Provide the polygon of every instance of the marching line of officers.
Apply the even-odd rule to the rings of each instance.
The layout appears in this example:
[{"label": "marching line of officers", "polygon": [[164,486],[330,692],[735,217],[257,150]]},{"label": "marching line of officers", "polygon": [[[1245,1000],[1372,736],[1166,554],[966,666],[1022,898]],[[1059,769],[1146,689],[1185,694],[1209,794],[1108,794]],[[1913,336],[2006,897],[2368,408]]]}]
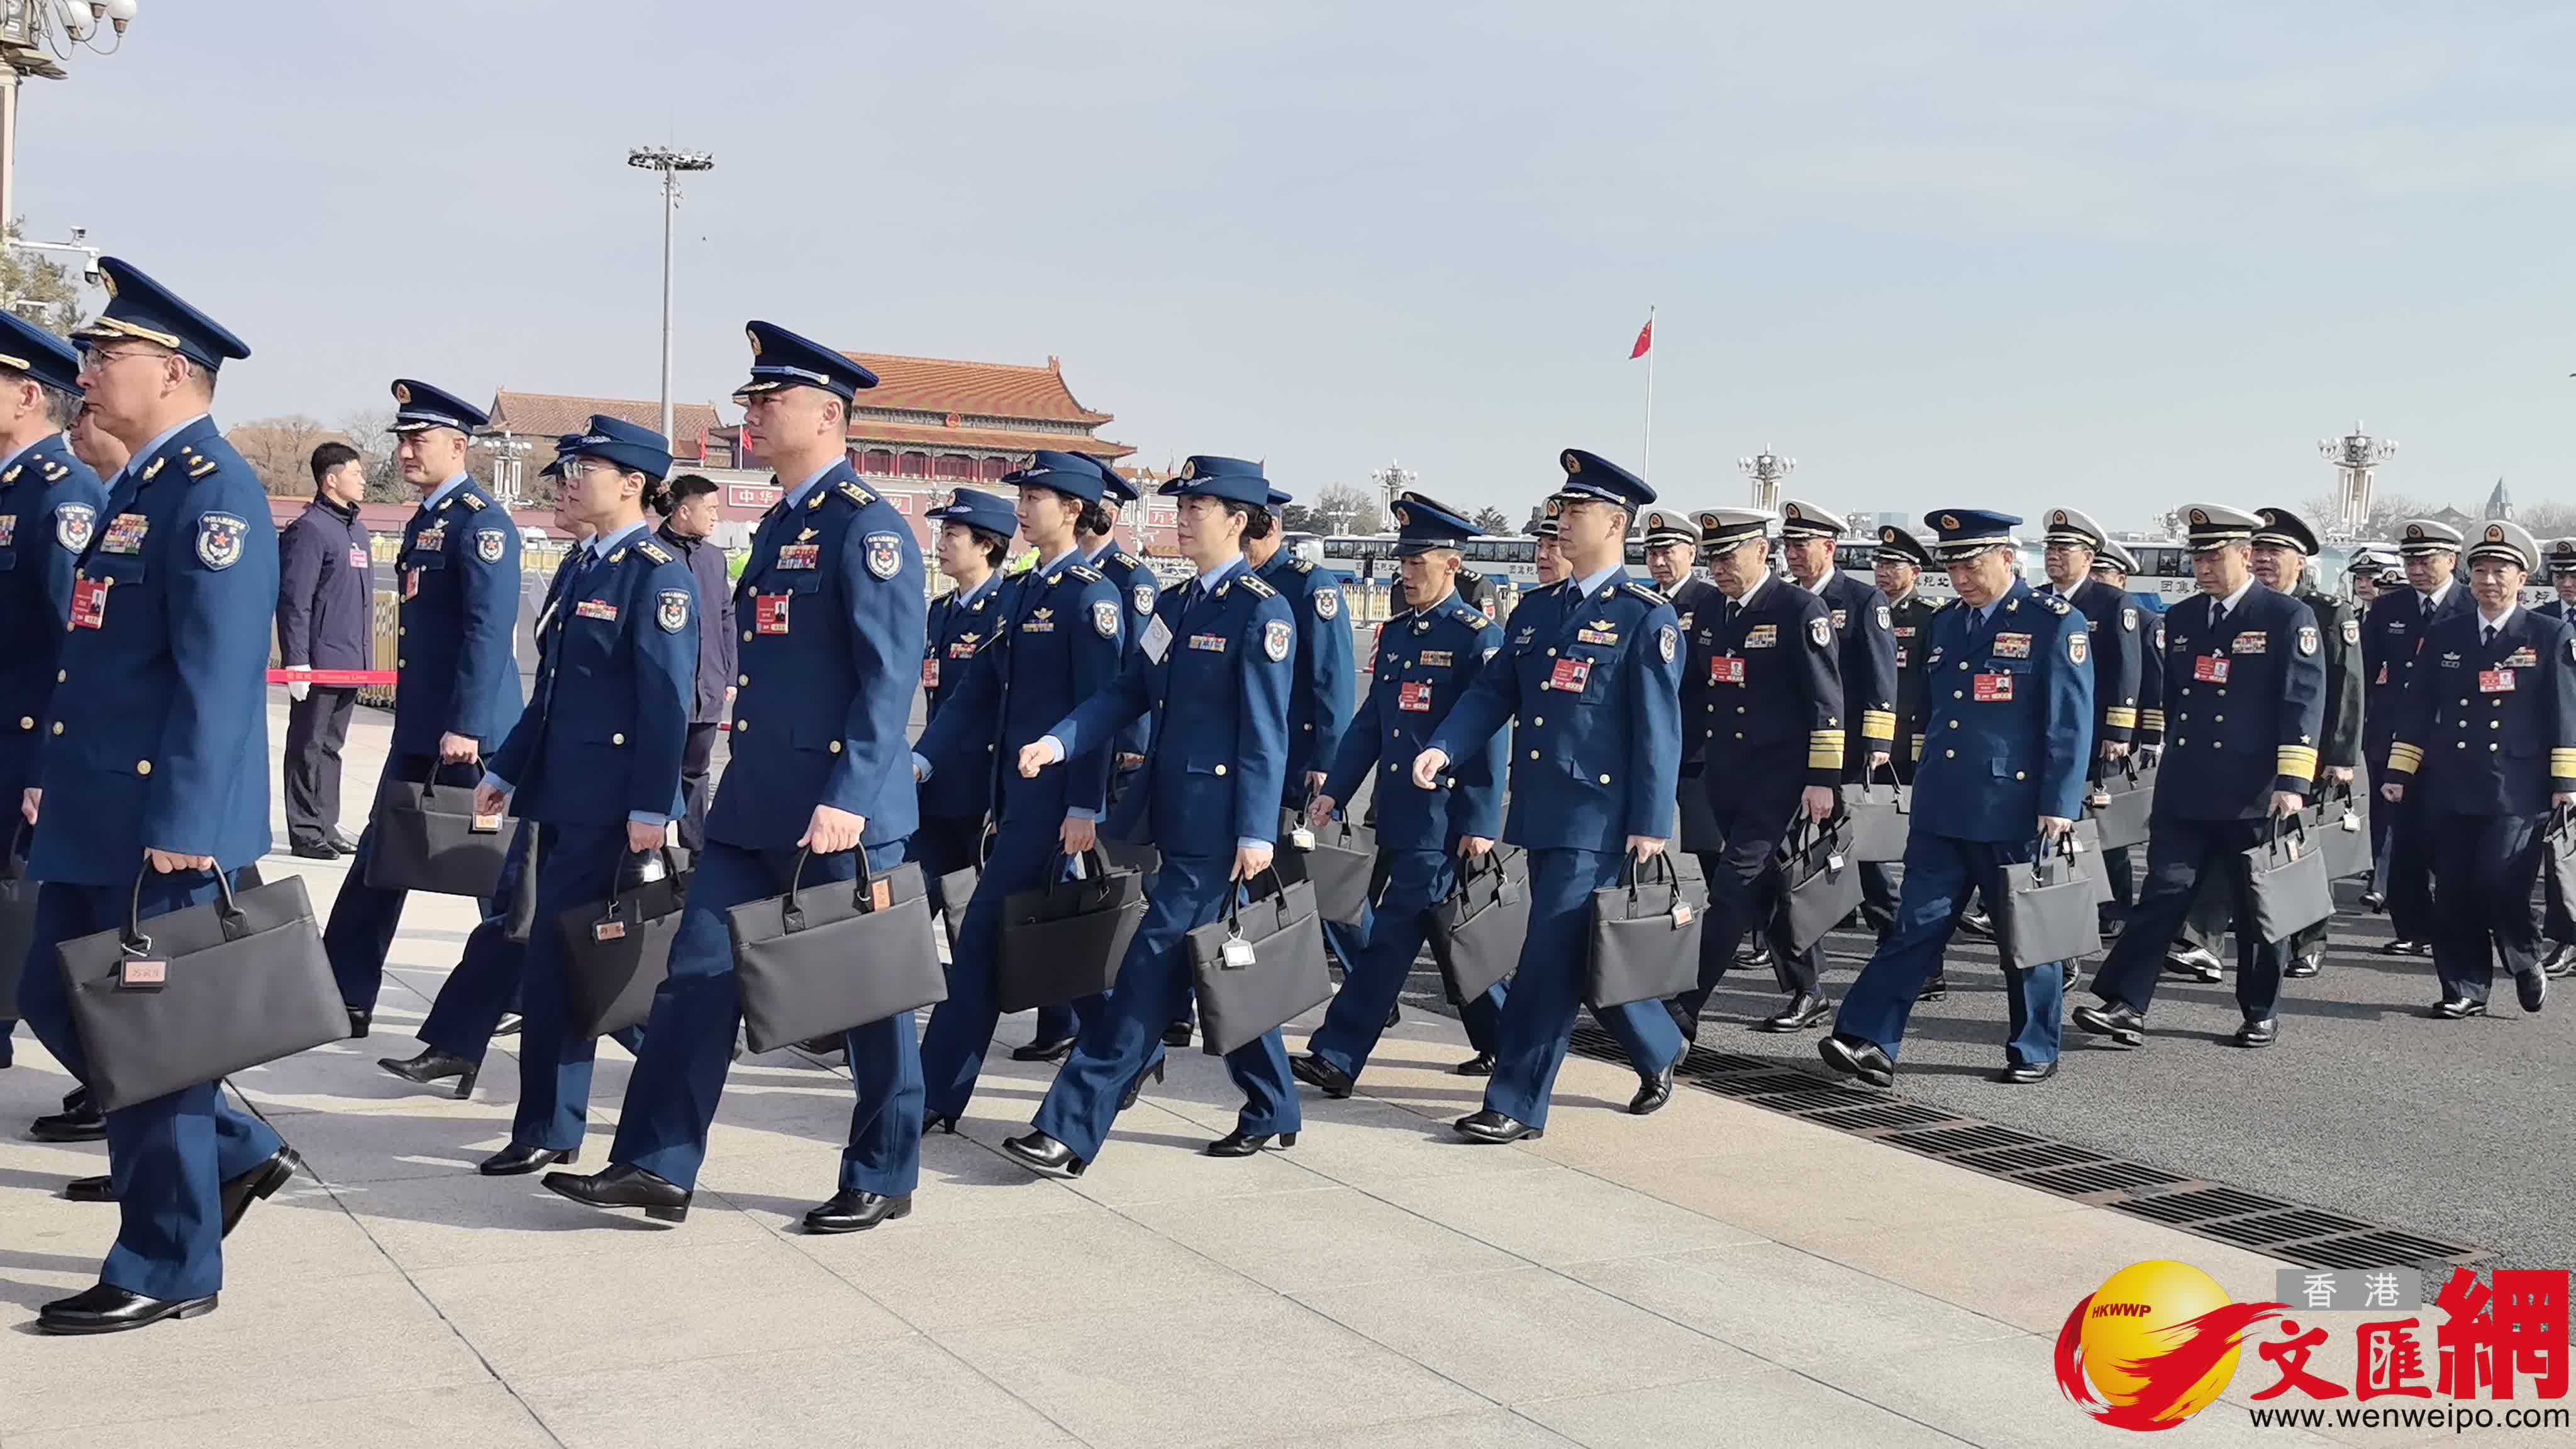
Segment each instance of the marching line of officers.
[{"label": "marching line of officers", "polygon": [[[1484,1144],[1537,1136],[1581,1006],[1591,894],[1688,836],[1708,890],[1699,984],[1680,998],[1594,1009],[1641,1079],[1630,1112],[1657,1111],[1745,934],[1761,934],[1786,1005],[1758,1030],[1815,1029],[1832,1066],[1885,1085],[1914,1002],[1938,994],[1942,948],[2136,751],[2162,751],[2144,883],[2076,1024],[2132,1046],[2206,887],[2233,893],[2203,936],[2248,912],[2226,863],[2369,751],[2392,912],[2430,860],[2429,913],[2400,930],[2433,943],[2445,1017],[2482,1013],[2497,951],[2535,1010],[2543,988],[2528,904],[2549,811],[2576,803],[2576,627],[2513,603],[2538,551],[2515,525],[2405,525],[2407,579],[2355,620],[2300,584],[2315,537],[2284,510],[2187,509],[2200,594],[2153,622],[2124,593],[2126,556],[2077,510],[2049,514],[2046,590],[2017,576],[2012,515],[1958,508],[1883,534],[1877,588],[1832,570],[1839,516],[1809,503],[1676,514],[1618,464],[1568,449],[1538,554],[1542,582],[1500,626],[1458,592],[1468,520],[1419,493],[1395,500],[1405,608],[1382,628],[1365,694],[1354,692],[1348,619],[1329,577],[1277,549],[1281,494],[1251,461],[1195,455],[1168,485],[1192,577],[1164,589],[1112,539],[1126,480],[1086,456],[1039,451],[1007,500],[970,489],[933,514],[953,592],[927,605],[922,555],[905,520],[847,461],[847,408],[876,378],[843,353],[755,320],[744,434],[782,485],[733,588],[732,763],[706,803],[690,889],[601,1170],[545,1172],[545,1188],[590,1207],[685,1219],[736,1044],[742,1004],[725,914],[736,905],[905,863],[981,869],[959,917],[946,1000],[845,1034],[855,1101],[835,1191],[803,1219],[813,1233],[863,1231],[911,1212],[925,1133],[958,1129],[994,1034],[1002,899],[1085,869],[1106,836],[1160,853],[1142,920],[1108,990],[1043,1018],[1019,1058],[1062,1062],[1030,1129],[1003,1150],[1038,1174],[1080,1176],[1191,1024],[1186,937],[1270,874],[1288,810],[1320,827],[1369,791],[1381,861],[1366,924],[1332,933],[1346,980],[1299,1057],[1274,1029],[1225,1055],[1245,1105],[1207,1154],[1235,1159],[1296,1144],[1301,1080],[1336,1098],[1355,1089],[1441,903],[1502,842],[1526,852],[1530,913],[1516,973],[1463,1006],[1485,1100],[1455,1128]],[[0,626],[31,642],[0,671],[38,919],[18,1008],[58,1062],[87,1080],[51,952],[63,940],[202,901],[267,850],[265,671],[280,556],[258,481],[208,419],[216,370],[248,347],[145,275],[108,258],[109,307],[71,346],[0,313]],[[557,445],[562,520],[582,537],[548,586],[532,697],[520,699],[512,650],[520,535],[464,466],[481,413],[436,386],[397,381],[397,464],[422,497],[399,551],[398,688],[386,782],[471,784],[480,810],[522,820],[509,867],[397,1076],[466,1094],[512,1002],[524,1012],[519,1107],[486,1176],[572,1168],[584,1146],[593,1041],[569,1028],[557,933],[505,928],[600,896],[688,816],[704,606],[683,547],[645,525],[672,466],[666,438],[606,416]],[[295,1152],[213,1083],[103,1114],[77,1089],[35,1135],[109,1143],[110,1171],[65,1192],[118,1205],[121,1229],[94,1288],[42,1308],[45,1332],[112,1332],[214,1308],[224,1233],[300,1168]],[[1904,869],[1871,874],[1864,911],[1880,946],[1838,1009],[1785,931],[1781,842],[1881,776],[1915,792]],[[324,933],[354,1038],[366,1036],[403,896],[366,883],[370,824]],[[2014,966],[2004,1081],[2052,1075],[2069,968]],[[2240,1045],[2269,1045],[2288,944],[2239,936]],[[1625,545],[1642,522],[1660,591],[1627,576]],[[1911,584],[1937,562],[1959,597],[1936,609]],[[996,576],[1014,533],[1035,549],[1035,568]],[[930,691],[929,724],[906,738],[913,690]]]}]

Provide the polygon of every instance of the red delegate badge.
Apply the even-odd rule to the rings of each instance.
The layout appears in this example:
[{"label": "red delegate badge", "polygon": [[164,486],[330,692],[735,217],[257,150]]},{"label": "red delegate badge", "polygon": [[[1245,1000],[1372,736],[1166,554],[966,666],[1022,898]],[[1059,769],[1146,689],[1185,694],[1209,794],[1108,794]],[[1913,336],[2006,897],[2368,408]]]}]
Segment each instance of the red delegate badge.
[{"label": "red delegate badge", "polygon": [[789,631],[789,605],[792,595],[782,594],[755,594],[753,600],[756,632],[763,635],[786,635]]},{"label": "red delegate badge", "polygon": [[1398,706],[1400,710],[1411,712],[1428,712],[1431,708],[1432,687],[1430,681],[1404,681],[1399,684]]},{"label": "red delegate badge", "polygon": [[1740,656],[1717,656],[1710,659],[1709,682],[1713,684],[1744,685],[1746,660]]},{"label": "red delegate badge", "polygon": [[2492,669],[2479,671],[2479,688],[2481,693],[2499,693],[2514,692],[2516,686],[2515,671],[2508,669]]},{"label": "red delegate badge", "polygon": [[98,629],[103,627],[106,595],[113,580],[83,576],[75,580],[71,610],[70,624],[80,628]]},{"label": "red delegate badge", "polygon": [[923,659],[921,674],[921,683],[924,688],[935,689],[939,687],[939,661],[935,656]]},{"label": "red delegate badge", "polygon": [[1547,686],[1552,690],[1566,692],[1581,692],[1587,687],[1591,661],[1587,659],[1559,658],[1553,666]]},{"label": "red delegate badge", "polygon": [[2013,699],[2013,686],[2014,676],[2008,673],[1976,674],[1973,683],[1973,699],[1979,702],[2007,702]]},{"label": "red delegate badge", "polygon": [[2194,662],[2193,677],[2196,681],[2224,684],[2228,679],[2230,662],[2227,658],[2215,656],[2195,656]]}]

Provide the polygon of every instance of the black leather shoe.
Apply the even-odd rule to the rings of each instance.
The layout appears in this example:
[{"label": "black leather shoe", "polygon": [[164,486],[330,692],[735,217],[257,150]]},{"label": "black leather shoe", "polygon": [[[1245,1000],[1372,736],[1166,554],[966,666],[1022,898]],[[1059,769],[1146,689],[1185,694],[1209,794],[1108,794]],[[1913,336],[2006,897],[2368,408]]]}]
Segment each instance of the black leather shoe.
[{"label": "black leather shoe", "polygon": [[188,1299],[158,1300],[100,1284],[72,1297],[45,1304],[40,1311],[36,1326],[40,1332],[59,1335],[88,1335],[112,1333],[143,1327],[167,1319],[188,1319],[212,1312],[218,1304],[217,1294]]},{"label": "black leather shoe", "polygon": [[2246,1019],[2232,1038],[2233,1045],[2245,1048],[2259,1048],[2271,1046],[2277,1039],[2278,1032],[2277,1019],[2272,1017]]},{"label": "black leather shoe", "polygon": [[798,1049],[814,1056],[826,1058],[843,1054],[846,1047],[845,1039],[840,1036],[822,1036],[795,1043]]},{"label": "black leather shoe", "polygon": [[959,1117],[950,1114],[936,1113],[925,1113],[922,1123],[921,1135],[924,1140],[934,1132],[942,1132],[948,1135],[957,1135]]},{"label": "black leather shoe", "polygon": [[1937,972],[1925,979],[1918,991],[1917,1002],[1932,1002],[1946,999],[1947,989],[1945,976]]},{"label": "black leather shoe", "polygon": [[65,1185],[61,1195],[67,1200],[76,1202],[97,1203],[112,1202],[116,1200],[111,1178],[107,1174],[70,1179]]},{"label": "black leather shoe", "polygon": [[290,845],[290,853],[293,857],[320,860],[337,860],[342,853],[327,842],[303,842]]},{"label": "black leather shoe", "polygon": [[103,1115],[95,1110],[84,1095],[77,1104],[60,1113],[38,1117],[31,1123],[30,1132],[34,1140],[53,1143],[70,1143],[102,1140],[106,1135]]},{"label": "black leather shoe", "polygon": [[1834,1003],[1817,992],[1801,991],[1793,996],[1783,1011],[1757,1024],[1755,1029],[1772,1033],[1786,1033],[1812,1028],[1828,1018]]},{"label": "black leather shoe", "polygon": [[1062,1179],[1080,1178],[1087,1167],[1087,1162],[1062,1143],[1041,1132],[1032,1131],[1024,1137],[1008,1139],[1002,1144],[1004,1152],[1029,1169],[1042,1175]]},{"label": "black leather shoe", "polygon": [[2223,979],[2223,964],[2214,953],[2202,947],[2177,943],[2168,949],[2163,968],[2166,974],[2210,984]]},{"label": "black leather shoe", "polygon": [[1384,1024],[1385,1028],[1392,1029],[1400,1023],[1401,1015],[1400,1001],[1390,1005]]},{"label": "black leather shoe", "polygon": [[2101,1005],[2087,1005],[2076,1007],[2070,1014],[2072,1021],[2081,1029],[2092,1034],[2109,1036],[2119,1045],[2132,1048],[2142,1046],[2144,1037],[2144,1015],[2124,1004],[2106,1003]]},{"label": "black leather shoe", "polygon": [[2519,1004],[2526,1013],[2537,1013],[2543,1009],[2548,990],[2546,976],[2535,970],[2527,974],[2517,975],[2515,979]]},{"label": "black leather shoe", "polygon": [[2422,942],[2406,939],[2393,939],[2380,948],[2381,954],[2399,956],[2431,956],[2432,948],[2429,942]]},{"label": "black leather shoe", "polygon": [[1506,1144],[1525,1139],[1536,1139],[1543,1136],[1544,1130],[1490,1109],[1484,1109],[1457,1120],[1453,1125],[1455,1130],[1472,1141],[1491,1144]]},{"label": "black leather shoe", "polygon": [[1994,938],[1995,932],[1990,915],[1984,910],[1972,910],[1961,913],[1957,922],[1959,928],[1971,935],[1990,940]]},{"label": "black leather shoe", "polygon": [[494,1177],[524,1175],[557,1165],[570,1166],[578,1162],[578,1149],[557,1150],[528,1146],[513,1141],[477,1166],[481,1175]]},{"label": "black leather shoe", "polygon": [[1191,1043],[1193,1029],[1189,1022],[1177,1022],[1167,1027],[1162,1034],[1162,1042],[1168,1048],[1185,1048]]},{"label": "black leather shoe", "polygon": [[2576,973],[2576,945],[2561,944],[2554,947],[2541,963],[2541,971],[2546,977],[2564,978]]},{"label": "black leather shoe", "polygon": [[2307,979],[2320,975],[2322,951],[2308,951],[2293,957],[2284,968],[2284,977],[2292,979]]},{"label": "black leather shoe", "polygon": [[1770,960],[1770,951],[1766,942],[1757,938],[1746,942],[1737,949],[1735,959],[1738,964],[1751,966],[1767,964]]},{"label": "black leather shoe", "polygon": [[2487,1006],[2485,1002],[2459,997],[2446,996],[2425,1013],[2433,1019],[2455,1020],[2487,1015]]},{"label": "black leather shoe", "polygon": [[406,1060],[390,1058],[379,1059],[378,1065],[389,1073],[419,1085],[433,1085],[451,1077],[457,1079],[451,1095],[459,1101],[469,1097],[479,1077],[479,1064],[430,1047],[414,1058]]},{"label": "black leather shoe", "polygon": [[335,830],[328,835],[325,842],[343,856],[354,854],[357,848],[356,842]]},{"label": "black leather shoe", "polygon": [[2384,894],[2373,891],[2366,891],[2359,896],[2359,904],[2366,910],[2374,913],[2383,912],[2386,903]]},{"label": "black leather shoe", "polygon": [[1460,1063],[1451,1069],[1452,1074],[1471,1077],[1490,1077],[1497,1066],[1495,1055],[1489,1052],[1479,1052],[1468,1060]]},{"label": "black leather shoe", "polygon": [[347,1012],[349,1027],[349,1039],[365,1039],[370,1033],[372,1018],[372,1008],[348,1007]]},{"label": "black leather shoe", "polygon": [[1895,1078],[1895,1064],[1883,1049],[1874,1043],[1837,1032],[1822,1039],[1818,1045],[1820,1057],[1834,1070],[1880,1088],[1892,1088]]},{"label": "black leather shoe", "polygon": [[493,1034],[495,1038],[514,1036],[521,1032],[523,1025],[523,1017],[517,1011],[504,1014],[495,1027]]},{"label": "black leather shoe", "polygon": [[1076,1037],[1069,1037],[1048,1041],[1035,1041],[1012,1049],[1009,1056],[1012,1060],[1022,1062],[1056,1062],[1068,1057],[1076,1044]]},{"label": "black leather shoe", "polygon": [[614,1163],[599,1173],[587,1175],[551,1171],[540,1181],[545,1188],[571,1200],[602,1209],[640,1208],[648,1219],[677,1223],[685,1220],[694,1193],[642,1169]]},{"label": "black leather shoe", "polygon": [[1151,1068],[1133,1078],[1122,1092],[1120,1099],[1120,1112],[1133,1108],[1140,1095],[1143,1083],[1149,1076],[1159,1085],[1164,1079],[1168,1058],[1157,1060]]},{"label": "black leather shoe", "polygon": [[855,1189],[845,1189],[803,1215],[803,1225],[807,1233],[821,1235],[841,1234],[867,1230],[884,1222],[909,1216],[912,1205],[912,1195],[893,1196]]},{"label": "black leather shoe", "polygon": [[[1222,1158],[1238,1158],[1256,1155],[1274,1140],[1273,1133],[1248,1133],[1239,1129],[1225,1137],[1209,1143],[1202,1150],[1203,1155]],[[1277,1146],[1283,1150],[1296,1145],[1297,1133],[1276,1134]]]},{"label": "black leather shoe", "polygon": [[227,1236],[246,1213],[252,1202],[269,1198],[286,1185],[304,1164],[292,1148],[282,1146],[270,1158],[242,1174],[220,1184],[221,1232]]},{"label": "black leather shoe", "polygon": [[1630,1115],[1649,1115],[1666,1105],[1672,1097],[1675,1078],[1675,1067],[1669,1063],[1656,1077],[1641,1079],[1641,1085],[1628,1105]]},{"label": "black leather shoe", "polygon": [[1345,1099],[1352,1095],[1355,1085],[1353,1078],[1331,1063],[1310,1052],[1291,1059],[1292,1074],[1298,1080],[1317,1087],[1327,1099]]},{"label": "black leather shoe", "polygon": [[2010,1063],[1988,1079],[2000,1084],[2025,1085],[2046,1081],[2058,1073],[2058,1062],[2053,1059],[2041,1064]]}]

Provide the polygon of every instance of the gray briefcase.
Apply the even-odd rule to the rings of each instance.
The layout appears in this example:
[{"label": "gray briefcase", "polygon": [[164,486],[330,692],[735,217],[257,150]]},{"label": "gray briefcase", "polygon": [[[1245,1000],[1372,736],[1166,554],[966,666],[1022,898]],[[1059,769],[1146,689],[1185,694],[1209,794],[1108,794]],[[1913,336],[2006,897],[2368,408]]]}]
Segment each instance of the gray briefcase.
[{"label": "gray briefcase", "polygon": [[2016,866],[2006,872],[2012,887],[2002,901],[1988,902],[2000,954],[2006,967],[2025,969],[2088,958],[2101,952],[2096,887],[2070,837],[2055,844],[2041,844],[2028,867]]},{"label": "gray briefcase", "polygon": [[1864,864],[1902,862],[1910,829],[1911,787],[1894,780],[1891,765],[1887,781],[1846,784],[1841,787],[1842,806],[1851,823],[1850,858]]},{"label": "gray briefcase", "polygon": [[1453,893],[1435,908],[1428,942],[1451,1003],[1464,1006],[1515,973],[1526,933],[1530,908],[1525,850],[1499,844],[1482,858],[1469,858],[1460,864]]},{"label": "gray briefcase", "polygon": [[2269,838],[2239,854],[2236,867],[2245,887],[2248,904],[2247,916],[2236,921],[2237,930],[2264,942],[2279,942],[2332,916],[2333,901],[2324,852],[2315,847],[2302,816],[2272,817]]},{"label": "gray briefcase", "polygon": [[2145,845],[2149,836],[2158,766],[2141,764],[2134,752],[2118,761],[2106,763],[2098,792],[2086,801],[2086,811],[2096,822],[2102,847],[2111,850]]},{"label": "gray briefcase", "polygon": [[1275,872],[1264,872],[1268,889],[1229,909],[1226,915],[1186,934],[1206,1054],[1223,1055],[1249,1044],[1331,997],[1332,988],[1312,883],[1281,884]]},{"label": "gray briefcase", "polygon": [[924,878],[917,864],[907,863],[886,872],[799,888],[809,851],[800,854],[785,895],[744,902],[726,912],[740,983],[741,1008],[748,1045],[756,1052],[840,1033],[947,999],[947,979],[939,958]]},{"label": "gray briefcase", "polygon": [[1591,1007],[1604,1009],[1641,1001],[1666,999],[1697,986],[1702,913],[1686,900],[1668,850],[1641,864],[1633,854],[1626,858],[1619,884],[1592,892],[1585,1000]]},{"label": "gray briefcase", "polygon": [[2322,786],[2317,801],[2306,812],[2311,832],[2325,858],[2325,871],[2330,881],[2372,875],[2375,863],[2368,821],[2350,783],[2330,782]]}]

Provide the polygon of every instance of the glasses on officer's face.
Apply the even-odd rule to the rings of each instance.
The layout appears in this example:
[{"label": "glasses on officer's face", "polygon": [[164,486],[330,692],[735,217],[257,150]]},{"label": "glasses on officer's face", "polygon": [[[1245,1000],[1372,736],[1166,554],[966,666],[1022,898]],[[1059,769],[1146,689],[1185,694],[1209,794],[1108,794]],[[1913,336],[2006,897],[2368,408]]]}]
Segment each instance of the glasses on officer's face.
[{"label": "glasses on officer's face", "polygon": [[562,461],[559,466],[560,480],[565,483],[579,482],[590,470],[601,465],[594,459],[583,458]]},{"label": "glasses on officer's face", "polygon": [[122,348],[94,347],[82,349],[81,371],[91,373],[103,372],[109,364],[131,357],[167,355],[156,349],[142,346],[130,346]]}]

